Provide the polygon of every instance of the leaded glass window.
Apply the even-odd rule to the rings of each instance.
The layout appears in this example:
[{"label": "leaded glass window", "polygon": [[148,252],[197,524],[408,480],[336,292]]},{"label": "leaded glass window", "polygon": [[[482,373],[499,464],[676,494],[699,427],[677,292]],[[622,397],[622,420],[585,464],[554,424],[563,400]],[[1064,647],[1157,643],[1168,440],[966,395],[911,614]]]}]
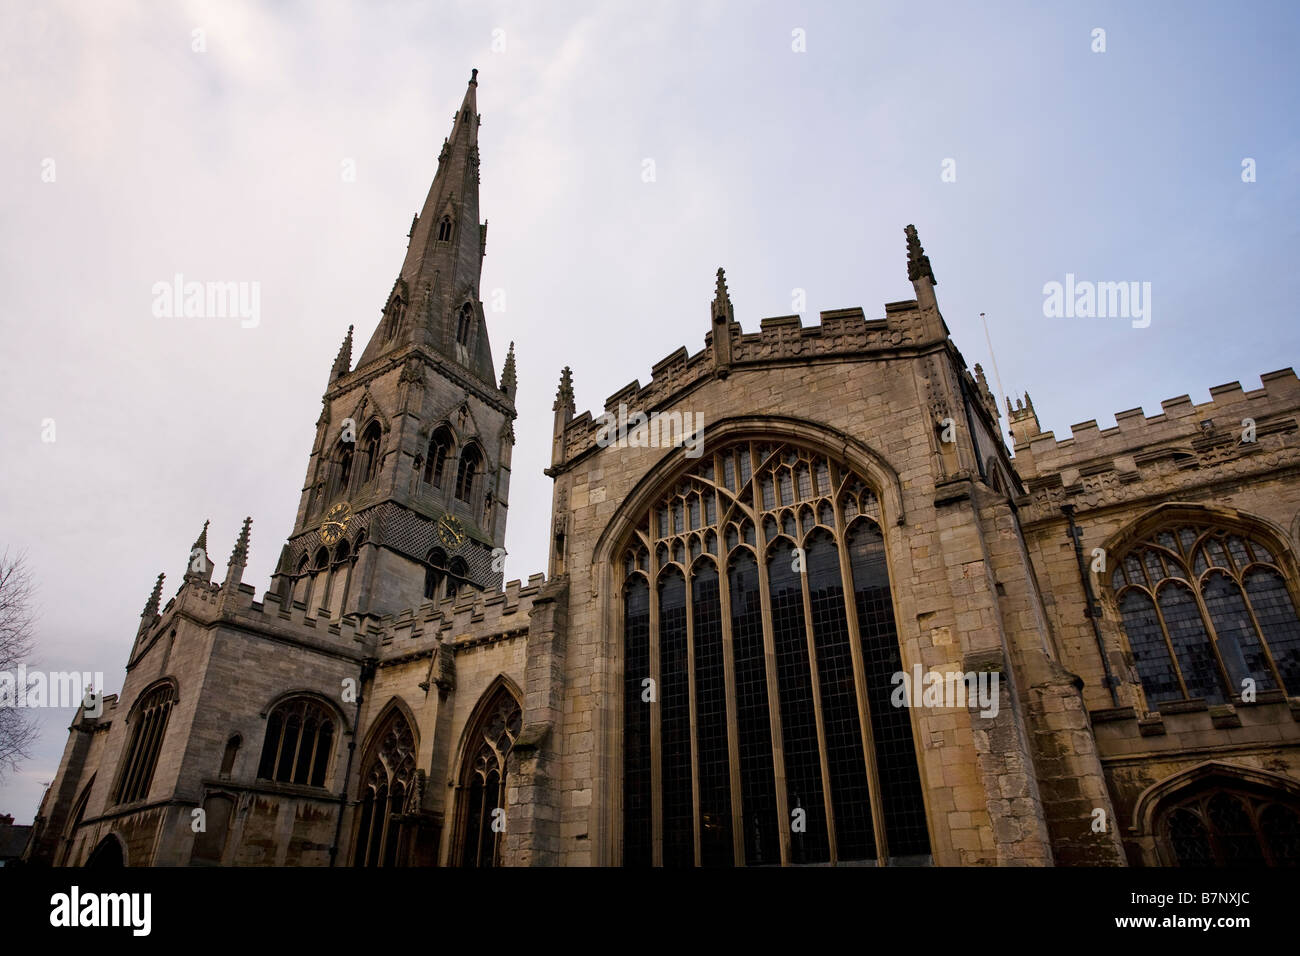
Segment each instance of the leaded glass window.
[{"label": "leaded glass window", "polygon": [[1110,580],[1148,704],[1155,710],[1163,702],[1198,699],[1214,704],[1240,700],[1249,688],[1248,700],[1256,693],[1283,690],[1290,695],[1300,694],[1300,618],[1296,611],[1294,582],[1289,582],[1272,549],[1247,530],[1187,524],[1159,530],[1132,547],[1115,565]]},{"label": "leaded glass window", "polygon": [[930,845],[909,710],[890,706],[891,677],[902,668],[877,497],[869,483],[838,459],[789,443],[739,441],[717,449],[673,481],[643,515],[616,560],[623,579],[623,864],[628,865],[756,865],[929,859]]}]

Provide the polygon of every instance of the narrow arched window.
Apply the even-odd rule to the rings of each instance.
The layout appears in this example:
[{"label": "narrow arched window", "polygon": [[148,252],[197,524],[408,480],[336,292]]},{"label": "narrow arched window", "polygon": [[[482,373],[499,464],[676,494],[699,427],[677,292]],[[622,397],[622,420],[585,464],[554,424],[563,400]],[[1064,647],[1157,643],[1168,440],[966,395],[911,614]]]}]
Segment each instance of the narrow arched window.
[{"label": "narrow arched window", "polygon": [[368,426],[362,437],[361,443],[362,465],[363,469],[361,480],[363,485],[374,479],[379,473],[381,466],[380,448],[382,432],[379,422],[375,421]]},{"label": "narrow arched window", "polygon": [[522,728],[522,713],[520,702],[502,685],[482,707],[467,738],[460,778],[461,797],[460,826],[460,864],[471,867],[500,866],[503,828],[499,825],[506,806],[507,757]]},{"label": "narrow arched window", "polygon": [[[925,801],[908,708],[893,707],[894,676],[903,669],[877,496],[846,462],[792,443],[741,441],[722,446],[671,480],[638,520],[618,559],[623,579],[623,862],[627,865],[765,865],[787,863],[924,862],[931,856]],[[652,775],[650,752],[658,753],[658,771]]]},{"label": "narrow arched window", "polygon": [[219,773],[223,777],[229,777],[233,770],[234,763],[242,742],[242,738],[238,733],[231,736],[228,740],[224,751]]},{"label": "narrow arched window", "polygon": [[404,830],[402,820],[415,778],[415,739],[411,726],[399,710],[393,709],[374,736],[360,774],[360,806],[353,856],[354,866],[394,866],[403,861]]},{"label": "narrow arched window", "polygon": [[1176,522],[1151,531],[1122,554],[1111,575],[1111,585],[1148,704],[1154,708],[1167,701],[1200,700],[1213,704],[1250,699],[1262,691],[1300,695],[1300,618],[1296,611],[1294,583],[1287,578],[1277,547],[1249,529]]},{"label": "narrow arched window", "polygon": [[304,697],[290,699],[277,705],[268,716],[266,733],[258,773],[260,779],[307,786],[324,787],[333,749],[335,722],[331,711],[318,701]]},{"label": "narrow arched window", "polygon": [[443,216],[438,225],[437,237],[438,241],[443,242],[450,240],[452,232],[452,225],[450,217]]},{"label": "narrow arched window", "polygon": [[339,454],[337,483],[334,490],[336,494],[340,493],[345,494],[349,491],[352,472],[354,453],[351,442],[342,444]]},{"label": "narrow arched window", "polygon": [[473,320],[473,308],[468,302],[463,305],[459,311],[457,319],[456,340],[458,344],[464,347],[468,347]]},{"label": "narrow arched window", "polygon": [[446,463],[453,447],[453,440],[448,428],[440,427],[434,431],[429,443],[424,465],[423,481],[432,485],[436,488],[441,488],[444,476]]},{"label": "narrow arched window", "polygon": [[386,338],[390,340],[396,337],[401,329],[407,306],[400,296],[395,295],[388,305],[385,318],[386,328]]},{"label": "narrow arched window", "polygon": [[137,703],[129,720],[129,740],[114,792],[114,803],[129,803],[147,797],[164,738],[169,716],[176,699],[175,687],[167,681],[144,694]]},{"label": "narrow arched window", "polygon": [[458,468],[455,490],[456,498],[467,503],[472,501],[475,479],[481,463],[481,454],[475,445],[468,445],[463,451]]},{"label": "narrow arched window", "polygon": [[468,568],[464,560],[458,557],[451,561],[448,571],[446,589],[446,597],[453,600],[460,591],[468,582]]}]

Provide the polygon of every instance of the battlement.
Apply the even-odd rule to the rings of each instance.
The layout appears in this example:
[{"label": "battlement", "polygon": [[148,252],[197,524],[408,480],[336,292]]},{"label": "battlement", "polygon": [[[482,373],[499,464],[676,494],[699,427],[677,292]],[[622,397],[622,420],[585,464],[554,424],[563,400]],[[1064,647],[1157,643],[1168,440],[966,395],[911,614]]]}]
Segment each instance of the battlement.
[{"label": "battlement", "polygon": [[507,583],[503,591],[488,593],[469,590],[454,598],[427,602],[394,615],[385,615],[372,624],[373,632],[379,634],[382,658],[400,656],[422,648],[412,645],[412,641],[434,638],[457,643],[473,635],[479,637],[512,631],[526,630],[533,600],[545,583],[545,574],[531,574],[525,586],[517,579]]},{"label": "battlement", "polygon": [[1148,417],[1140,406],[1115,413],[1116,425],[1102,430],[1095,419],[1072,425],[1070,437],[1057,439],[1052,431],[1032,434],[1016,442],[1017,468],[1026,479],[1075,470],[1096,472],[1108,459],[1119,473],[1135,473],[1139,464],[1172,454],[1177,450],[1162,446],[1176,445],[1190,455],[1206,448],[1239,443],[1249,423],[1253,422],[1255,436],[1266,436],[1287,425],[1275,420],[1300,410],[1300,381],[1291,367],[1261,375],[1262,388],[1246,391],[1238,381],[1209,388],[1210,401],[1196,405],[1187,394],[1161,401],[1162,413]]},{"label": "battlement", "polygon": [[[745,334],[739,322],[730,322],[732,354],[729,370],[734,372],[744,367],[886,351],[923,344],[923,317],[915,299],[886,304],[884,318],[868,320],[860,307],[821,311],[818,325],[803,326],[799,314],[762,318],[758,332]],[[712,331],[705,338],[705,347],[692,355],[682,346],[653,365],[651,381],[644,386],[636,379],[609,396],[604,403],[604,412],[617,414],[621,404],[631,413],[647,413],[669,406],[677,395],[716,373]],[[570,419],[565,429],[566,458],[572,458],[592,448],[601,429],[598,416],[586,411]]]}]

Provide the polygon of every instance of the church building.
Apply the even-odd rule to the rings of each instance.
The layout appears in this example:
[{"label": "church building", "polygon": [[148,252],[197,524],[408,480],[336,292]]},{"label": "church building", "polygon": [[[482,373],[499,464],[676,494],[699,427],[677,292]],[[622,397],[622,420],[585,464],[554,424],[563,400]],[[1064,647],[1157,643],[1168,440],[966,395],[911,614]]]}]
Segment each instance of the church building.
[{"label": "church building", "polygon": [[938,308],[936,274],[912,225],[903,230],[909,299],[822,312],[813,326],[796,316],[737,317],[722,269],[699,313],[702,347],[677,349],[592,411],[577,411],[570,368],[562,370],[554,403],[547,568],[523,581],[502,581],[516,410],[516,355],[494,364],[479,288],[488,226],[480,223],[477,70],[450,129],[381,319],[355,360],[351,326],[329,371],[294,526],[262,596],[243,577],[254,535],[246,520],[217,584],[205,523],[171,589],[160,574],[129,644],[121,692],[77,716],[27,849],[29,861],[59,866],[225,866],[1288,865],[1300,864],[1300,383],[1291,368],[1263,375],[1259,390],[1220,384],[1205,404],[1174,397],[1155,415],[1121,410],[1112,429],[1085,421],[1062,439],[1042,430],[1029,396],[1000,408],[978,365],[969,370]]}]

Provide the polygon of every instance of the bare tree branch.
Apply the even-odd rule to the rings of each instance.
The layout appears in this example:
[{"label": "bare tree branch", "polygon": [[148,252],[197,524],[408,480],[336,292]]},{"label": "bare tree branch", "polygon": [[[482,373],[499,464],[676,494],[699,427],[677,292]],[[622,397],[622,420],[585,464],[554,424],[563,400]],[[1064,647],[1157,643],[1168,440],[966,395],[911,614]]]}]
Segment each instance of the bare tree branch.
[{"label": "bare tree branch", "polygon": [[[34,615],[32,609],[34,589],[23,553],[13,557],[6,551],[0,558],[0,672],[5,672],[16,682],[18,667],[30,660],[34,644],[33,635]],[[31,711],[17,707],[17,696],[21,693],[15,686],[15,701],[0,706],[0,780],[7,772],[16,771],[20,760],[28,758],[37,736],[37,723]]]}]

